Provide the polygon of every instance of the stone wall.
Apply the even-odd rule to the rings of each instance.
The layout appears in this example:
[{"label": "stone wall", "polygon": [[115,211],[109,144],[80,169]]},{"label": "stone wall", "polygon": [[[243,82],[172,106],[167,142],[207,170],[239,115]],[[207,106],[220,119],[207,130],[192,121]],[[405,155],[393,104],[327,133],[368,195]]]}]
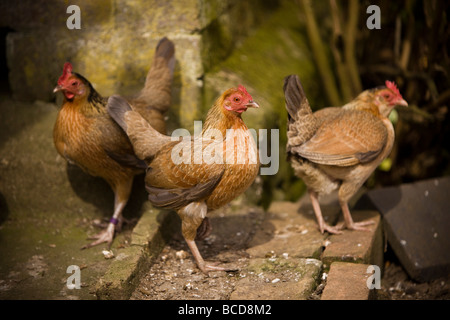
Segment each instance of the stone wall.
[{"label": "stone wall", "polygon": [[[40,1],[25,0],[0,4],[0,27],[12,30],[7,36],[7,61],[9,69],[9,82],[14,98],[31,101],[35,100],[52,101],[55,97],[52,91],[61,72],[64,62],[69,61],[74,65],[74,70],[88,78],[99,92],[106,96],[115,93],[131,95],[137,92],[142,85],[151,62],[156,44],[161,37],[166,36],[175,42],[177,60],[173,93],[174,104],[169,114],[171,127],[193,128],[193,120],[201,118],[202,89],[204,72],[228,56],[239,42],[244,39],[250,30],[262,22],[270,13],[277,1],[199,0],[150,1],[126,0],[108,0]],[[81,29],[68,30],[65,22],[71,14],[66,12],[68,6],[73,4],[79,6],[81,13]]]}]

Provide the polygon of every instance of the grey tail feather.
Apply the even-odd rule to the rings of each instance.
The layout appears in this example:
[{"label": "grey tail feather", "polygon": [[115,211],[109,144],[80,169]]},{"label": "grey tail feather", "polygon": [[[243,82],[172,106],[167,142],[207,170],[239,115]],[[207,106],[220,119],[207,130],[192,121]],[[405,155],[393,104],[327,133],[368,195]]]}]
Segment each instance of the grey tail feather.
[{"label": "grey tail feather", "polygon": [[285,95],[286,107],[288,113],[291,118],[297,119],[297,114],[300,109],[302,114],[311,114],[312,112],[300,81],[298,75],[288,75],[284,80],[283,90]]},{"label": "grey tail feather", "polygon": [[222,173],[207,182],[199,184],[191,188],[184,189],[180,188],[174,189],[163,189],[150,186],[146,184],[146,189],[149,194],[148,199],[153,205],[157,207],[169,209],[173,209],[177,210],[187,205],[192,202],[198,201],[208,196],[215,188],[220,181],[225,171],[222,171]]},{"label": "grey tail feather", "polygon": [[160,56],[162,57],[169,58],[173,56],[175,50],[173,42],[168,39],[167,37],[163,37],[158,43],[156,49],[156,56]]},{"label": "grey tail feather", "polygon": [[163,37],[158,43],[156,49],[155,56],[158,57],[163,57],[167,62],[168,66],[171,71],[172,75],[173,73],[175,62],[175,58],[174,54],[175,52],[175,48],[174,43],[167,38],[168,37]]},{"label": "grey tail feather", "polygon": [[117,162],[123,166],[128,167],[144,170],[148,167],[145,161],[138,158],[135,155],[131,154],[117,154],[113,152],[106,150],[105,151],[108,155],[110,157]]},{"label": "grey tail feather", "polygon": [[132,110],[131,107],[127,101],[122,97],[118,95],[112,95],[108,100],[107,106],[107,110],[109,114],[126,133],[127,129],[127,126],[124,120],[124,114],[127,112]]}]

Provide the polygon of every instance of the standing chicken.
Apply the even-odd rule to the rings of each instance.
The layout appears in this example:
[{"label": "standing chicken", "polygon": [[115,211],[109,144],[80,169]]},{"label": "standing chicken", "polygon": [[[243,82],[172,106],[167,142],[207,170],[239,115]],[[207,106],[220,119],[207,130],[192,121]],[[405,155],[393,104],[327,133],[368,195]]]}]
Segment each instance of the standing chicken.
[{"label": "standing chicken", "polygon": [[287,153],[295,174],[303,180],[307,186],[317,220],[321,232],[340,233],[340,228],[329,226],[323,219],[318,199],[319,194],[327,194],[334,190],[338,189],[338,196],[344,219],[345,228],[356,230],[367,230],[363,227],[374,222],[371,221],[354,223],[348,207],[348,201],[359,189],[381,162],[390,154],[394,141],[394,129],[387,116],[396,105],[408,105],[393,82],[386,81],[386,86],[364,91],[355,99],[342,107],[336,107],[326,108],[313,113],[304,92],[298,76],[292,75],[285,78],[284,89],[286,107],[288,112]]},{"label": "standing chicken", "polygon": [[[88,248],[105,242],[111,245],[114,235],[115,229],[120,229],[122,222],[122,212],[130,196],[134,176],[145,171],[146,165],[134,155],[132,146],[128,138],[123,131],[108,114],[106,109],[107,99],[102,97],[84,77],[72,71],[71,63],[66,63],[54,92],[61,91],[64,95],[63,105],[58,114],[53,133],[55,146],[59,154],[69,162],[77,165],[90,174],[104,178],[111,187],[115,195],[114,212],[106,229],[94,237],[95,241],[82,248]],[[160,132],[165,132],[165,125],[163,113],[169,108],[171,101],[171,87],[175,60],[174,55],[174,45],[170,40],[164,38],[158,43],[152,65],[147,75],[144,87],[136,98],[130,100],[143,117]]]},{"label": "standing chicken", "polygon": [[157,207],[176,210],[182,221],[182,233],[200,269],[204,272],[212,270],[226,270],[223,268],[206,264],[197,247],[194,239],[203,238],[211,231],[206,212],[220,208],[245,191],[253,182],[259,170],[259,160],[255,142],[240,115],[250,107],[259,107],[243,86],[226,90],[209,111],[200,136],[173,140],[172,138],[158,133],[121,97],[113,96],[108,100],[108,112],[126,132],[132,142],[136,155],[149,164],[145,180],[150,202]]}]

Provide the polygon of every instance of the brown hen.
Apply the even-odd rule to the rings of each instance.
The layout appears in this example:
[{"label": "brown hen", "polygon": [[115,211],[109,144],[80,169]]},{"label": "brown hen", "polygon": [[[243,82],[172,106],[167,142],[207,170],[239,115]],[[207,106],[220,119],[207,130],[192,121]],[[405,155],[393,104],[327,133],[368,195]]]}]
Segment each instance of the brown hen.
[{"label": "brown hen", "polygon": [[[70,63],[65,63],[62,75],[54,92],[62,91],[64,98],[63,104],[58,114],[54,128],[54,143],[58,153],[70,163],[77,165],[90,174],[104,178],[111,187],[115,195],[114,212],[106,229],[94,237],[95,241],[82,248],[87,248],[106,242],[110,246],[113,240],[115,230],[120,229],[123,219],[121,214],[130,196],[134,176],[143,172],[146,167],[145,163],[134,155],[133,148],[128,138],[123,131],[108,114],[106,108],[107,98],[103,98],[86,78],[74,72]],[[152,66],[147,75],[144,87],[136,97],[130,100],[143,117],[159,132],[165,133],[164,113],[169,108],[171,101],[171,87],[175,60],[174,55],[174,45],[170,40],[164,38],[158,42]]]},{"label": "brown hen", "polygon": [[182,221],[182,233],[200,269],[204,272],[211,270],[224,270],[226,269],[205,263],[195,243],[196,238],[204,238],[211,231],[206,214],[223,206],[245,191],[253,182],[259,170],[259,160],[255,142],[240,115],[250,107],[259,107],[244,87],[240,86],[225,91],[209,111],[200,136],[193,137],[173,138],[159,134],[122,98],[117,96],[109,98],[108,112],[126,132],[132,142],[136,155],[149,164],[145,180],[150,202],[157,207],[176,210]]},{"label": "brown hen", "polygon": [[333,227],[327,224],[323,219],[318,199],[319,195],[327,194],[338,188],[338,196],[344,219],[344,226],[349,229],[358,230],[367,230],[363,227],[374,222],[371,221],[355,223],[352,218],[348,206],[348,201],[359,189],[377,167],[390,153],[393,146],[395,134],[392,124],[387,117],[395,106],[399,105],[408,106],[407,102],[403,98],[393,82],[386,81],[386,86],[367,90],[358,95],[354,100],[343,106],[326,108],[313,113],[311,109],[299,79],[297,75],[291,75],[285,78],[284,89],[286,106],[288,113],[287,150],[289,160],[296,175],[304,181],[307,186],[319,227],[321,232],[340,233],[341,227]]}]

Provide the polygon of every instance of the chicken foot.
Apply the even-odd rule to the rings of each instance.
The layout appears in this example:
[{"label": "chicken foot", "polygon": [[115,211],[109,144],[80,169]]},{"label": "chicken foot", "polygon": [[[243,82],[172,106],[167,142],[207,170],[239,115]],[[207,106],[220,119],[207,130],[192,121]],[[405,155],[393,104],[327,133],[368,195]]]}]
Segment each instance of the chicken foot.
[{"label": "chicken foot", "polygon": [[324,221],[323,217],[319,203],[317,193],[309,189],[309,194],[319,227],[319,229],[322,234],[326,231],[332,234],[342,234],[341,230],[345,229],[363,231],[370,231],[370,229],[364,227],[366,226],[374,224],[374,221],[369,220],[371,221],[354,222],[351,215],[348,205],[346,201],[340,201],[341,210],[343,211],[344,222],[340,223],[334,227],[329,225]]},{"label": "chicken foot", "polygon": [[352,230],[365,231],[370,231],[370,229],[366,228],[365,227],[365,226],[374,224],[375,222],[371,220],[367,221],[358,222],[354,222],[351,215],[350,211],[348,207],[348,203],[345,201],[340,201],[341,211],[342,209],[344,219],[344,223],[340,224],[336,227],[339,229],[344,229],[344,228]]},{"label": "chicken foot", "polygon": [[206,274],[210,271],[233,271],[236,269],[231,269],[222,267],[215,265],[217,263],[208,264],[205,262],[201,255],[195,242],[195,240],[190,240],[185,238],[185,240],[193,255],[197,265],[202,272]]},{"label": "chicken foot", "polygon": [[120,230],[123,220],[122,216],[122,212],[127,202],[128,201],[120,201],[117,196],[116,198],[114,212],[112,217],[106,229],[97,234],[87,239],[93,240],[97,240],[82,247],[82,249],[85,249],[93,247],[103,243],[107,243],[110,249],[112,242],[114,238],[115,230]]}]

